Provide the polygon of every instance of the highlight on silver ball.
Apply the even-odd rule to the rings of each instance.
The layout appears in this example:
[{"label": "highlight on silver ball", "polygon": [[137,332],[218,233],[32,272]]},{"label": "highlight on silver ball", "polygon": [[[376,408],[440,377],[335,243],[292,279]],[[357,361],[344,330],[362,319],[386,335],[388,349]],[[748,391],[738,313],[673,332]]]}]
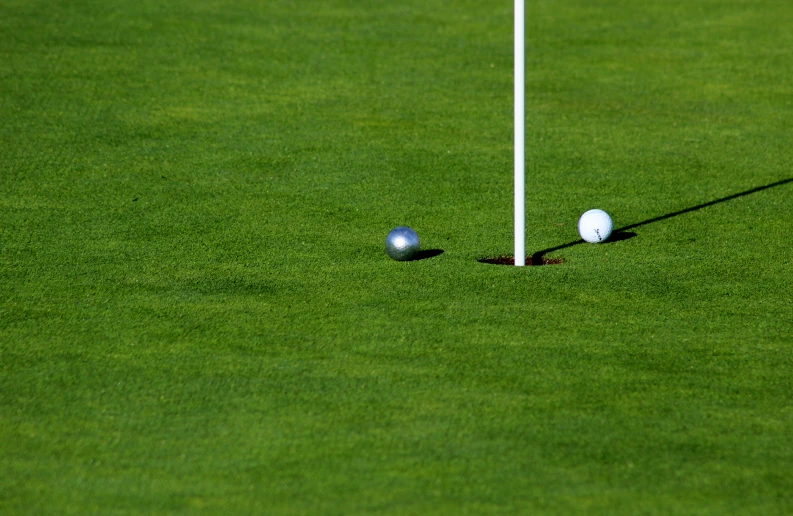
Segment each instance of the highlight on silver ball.
[{"label": "highlight on silver ball", "polygon": [[420,247],[420,242],[417,233],[411,228],[404,226],[400,226],[390,231],[385,240],[385,252],[391,258],[398,261],[408,261],[414,259],[418,254]]}]

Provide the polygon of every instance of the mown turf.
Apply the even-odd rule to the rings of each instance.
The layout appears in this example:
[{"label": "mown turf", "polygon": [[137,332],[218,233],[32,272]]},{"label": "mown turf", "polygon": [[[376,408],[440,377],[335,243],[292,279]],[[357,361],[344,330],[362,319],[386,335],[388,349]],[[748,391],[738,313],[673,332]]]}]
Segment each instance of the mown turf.
[{"label": "mown turf", "polygon": [[[10,0],[0,9],[0,513],[155,513],[182,512],[303,514],[728,513],[793,513],[793,287],[789,246],[793,227],[793,181],[793,119],[793,3],[769,0],[631,2],[570,0],[529,2],[527,22],[527,247],[560,265],[518,268],[478,262],[511,252],[511,3],[463,1],[77,1]],[[409,263],[390,262],[381,249],[386,232],[399,224],[415,227],[433,257]],[[577,245],[576,218],[592,206],[606,209],[623,232],[611,244]]]}]

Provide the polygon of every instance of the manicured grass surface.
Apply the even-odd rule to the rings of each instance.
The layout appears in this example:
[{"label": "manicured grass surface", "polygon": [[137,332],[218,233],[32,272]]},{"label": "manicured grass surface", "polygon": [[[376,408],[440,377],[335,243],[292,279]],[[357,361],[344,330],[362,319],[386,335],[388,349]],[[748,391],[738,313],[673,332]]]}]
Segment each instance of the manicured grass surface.
[{"label": "manicured grass surface", "polygon": [[[793,3],[776,1],[538,1],[528,5],[527,249],[565,262],[554,266],[515,268],[477,262],[511,252],[511,2],[456,1],[57,1],[11,0],[0,8],[0,513],[155,513],[182,512],[300,514],[731,513],[780,514],[793,512],[793,285],[790,252],[793,223],[793,182],[695,208],[793,177]],[[388,230],[403,223],[419,231],[423,247],[444,252],[410,264],[389,261],[381,247]],[[576,245],[576,217],[591,207],[606,209],[624,232],[610,244]]]}]

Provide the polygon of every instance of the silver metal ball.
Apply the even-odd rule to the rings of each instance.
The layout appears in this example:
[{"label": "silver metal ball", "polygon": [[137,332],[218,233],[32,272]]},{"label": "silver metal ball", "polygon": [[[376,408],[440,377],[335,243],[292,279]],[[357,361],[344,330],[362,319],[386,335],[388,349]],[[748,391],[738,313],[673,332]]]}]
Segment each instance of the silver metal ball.
[{"label": "silver metal ball", "polygon": [[390,231],[385,240],[385,252],[391,258],[398,261],[406,261],[414,259],[418,254],[420,247],[419,237],[415,231],[408,227],[400,226]]}]

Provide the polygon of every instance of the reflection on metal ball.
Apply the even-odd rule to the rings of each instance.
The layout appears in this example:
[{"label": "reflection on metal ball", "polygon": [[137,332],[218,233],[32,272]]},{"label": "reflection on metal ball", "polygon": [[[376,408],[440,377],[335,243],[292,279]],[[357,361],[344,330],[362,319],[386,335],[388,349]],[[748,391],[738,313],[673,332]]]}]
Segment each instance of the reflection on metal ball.
[{"label": "reflection on metal ball", "polygon": [[391,258],[398,261],[408,261],[414,259],[417,255],[419,251],[420,245],[419,237],[415,231],[408,227],[401,226],[392,230],[387,236],[385,240],[385,252]]}]

